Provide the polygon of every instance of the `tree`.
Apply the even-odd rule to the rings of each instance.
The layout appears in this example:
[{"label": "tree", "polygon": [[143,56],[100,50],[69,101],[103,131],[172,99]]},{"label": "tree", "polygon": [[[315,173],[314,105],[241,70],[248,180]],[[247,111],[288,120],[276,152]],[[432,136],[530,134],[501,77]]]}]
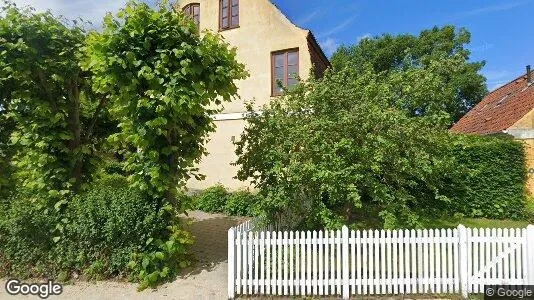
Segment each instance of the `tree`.
[{"label": "tree", "polygon": [[[458,120],[484,97],[487,92],[485,84],[485,78],[479,74],[485,62],[470,62],[470,51],[465,47],[470,41],[470,33],[465,29],[457,29],[451,25],[440,28],[436,27],[422,31],[419,36],[404,34],[395,36],[388,34],[378,37],[363,39],[357,45],[340,47],[331,59],[334,70],[340,70],[346,67],[356,70],[357,74],[366,71],[368,65],[387,82],[391,76],[397,77],[398,91],[398,100],[394,102],[397,107],[405,110],[411,115],[416,116],[446,113],[450,117],[445,125],[449,125]],[[412,80],[420,80],[425,84],[430,84],[435,86],[432,94],[421,94],[426,88],[423,84],[415,86],[415,90],[408,90],[404,88],[405,83],[413,87]]]},{"label": "tree", "polygon": [[114,17],[109,14],[105,19],[102,33],[93,33],[89,35],[87,49],[88,57],[84,64],[86,70],[93,72],[94,87],[97,92],[109,95],[111,104],[110,111],[113,117],[119,121],[120,132],[110,138],[125,154],[126,168],[131,174],[130,179],[133,185],[155,197],[172,201],[175,197],[176,188],[192,175],[194,165],[205,152],[204,145],[208,135],[214,128],[210,115],[216,112],[215,105],[232,99],[238,92],[234,81],[245,78],[244,66],[236,61],[236,51],[223,42],[219,36],[207,32],[201,37],[193,22],[187,17],[168,8],[165,2],[157,9],[152,9],[146,3],[131,2]]},{"label": "tree", "polygon": [[103,139],[98,129],[107,99],[103,96],[94,94],[91,90],[90,74],[81,69],[79,62],[83,54],[81,50],[85,40],[85,31],[75,22],[69,22],[55,17],[50,12],[36,13],[30,8],[20,9],[10,2],[5,2],[0,19],[0,104],[1,108],[0,121],[3,126],[10,124],[10,131],[3,134],[10,136],[11,150],[17,149],[11,157],[20,187],[43,199],[52,198],[57,204],[57,208],[64,203],[63,196],[74,192],[90,179],[90,169],[94,161],[94,155]]},{"label": "tree", "polygon": [[448,182],[442,179],[455,172],[453,159],[446,153],[450,138],[448,132],[432,126],[432,119],[410,117],[403,111],[388,104],[397,97],[395,82],[385,82],[371,68],[360,73],[351,68],[336,72],[327,73],[321,81],[310,80],[264,107],[261,114],[254,113],[251,106],[248,124],[237,145],[238,164],[240,168],[238,175],[239,180],[251,180],[265,198],[259,205],[264,217],[282,224],[308,229],[320,227],[334,228],[353,223],[355,214],[364,211],[368,213],[376,208],[386,227],[405,226],[418,226],[421,217],[430,211],[445,206],[449,201],[442,192],[448,189]]}]

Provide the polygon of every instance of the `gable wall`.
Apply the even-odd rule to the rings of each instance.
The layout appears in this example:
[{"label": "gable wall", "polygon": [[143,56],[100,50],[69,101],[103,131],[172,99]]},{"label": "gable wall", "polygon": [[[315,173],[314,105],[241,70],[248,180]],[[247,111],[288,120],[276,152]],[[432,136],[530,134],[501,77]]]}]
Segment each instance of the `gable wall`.
[{"label": "gable wall", "polygon": [[200,3],[200,31],[209,30],[213,32],[219,32],[230,45],[237,48],[237,60],[245,64],[247,70],[250,74],[249,78],[238,82],[239,94],[242,99],[224,104],[224,113],[235,113],[245,111],[244,101],[256,100],[256,107],[260,107],[271,99],[271,52],[276,51],[295,48],[299,48],[299,73],[301,78],[306,79],[312,66],[307,37],[309,31],[299,28],[293,24],[268,0],[239,0],[240,12],[239,28],[219,31],[219,0],[180,0],[178,4],[178,10],[190,3]]}]

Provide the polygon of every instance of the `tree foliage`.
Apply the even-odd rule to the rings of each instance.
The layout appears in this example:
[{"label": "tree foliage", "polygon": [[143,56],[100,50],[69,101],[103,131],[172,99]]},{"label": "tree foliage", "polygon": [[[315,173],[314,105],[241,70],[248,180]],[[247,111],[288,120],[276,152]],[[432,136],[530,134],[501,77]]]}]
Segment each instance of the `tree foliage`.
[{"label": "tree foliage", "polygon": [[[105,18],[102,32],[87,33],[79,23],[64,20],[49,13],[41,13],[6,2],[0,13],[0,197],[4,197],[4,185],[13,186],[17,193],[7,201],[0,200],[0,276],[19,274],[50,277],[77,272],[108,276],[125,272],[141,283],[141,288],[155,285],[172,277],[177,269],[188,265],[187,248],[192,242],[191,234],[181,229],[178,214],[184,206],[175,205],[175,190],[193,174],[193,166],[205,152],[203,144],[213,127],[211,116],[223,102],[231,100],[238,92],[234,81],[246,77],[244,66],[236,61],[236,52],[217,35],[211,34],[200,35],[192,19],[170,9],[165,0],[158,10],[138,2],[131,2],[114,17],[110,14]],[[97,179],[118,170],[123,177],[101,186]],[[129,233],[124,230],[125,226],[139,229]]]},{"label": "tree foliage", "polygon": [[154,10],[144,3],[130,2],[115,18],[109,15],[105,18],[103,33],[93,33],[89,36],[87,48],[88,57],[83,66],[94,73],[94,86],[97,91],[110,96],[112,116],[118,120],[120,132],[110,138],[125,152],[127,169],[131,174],[133,184],[157,197],[174,198],[175,189],[190,176],[193,166],[205,152],[204,145],[208,133],[214,130],[210,115],[217,110],[208,108],[232,99],[238,93],[234,81],[245,77],[244,66],[236,61],[236,53],[216,35],[209,33],[200,36],[193,22],[182,14],[178,14],[161,5],[159,10]]},{"label": "tree foliage", "polygon": [[79,62],[83,54],[80,50],[83,45],[85,37],[84,29],[75,24],[68,24],[58,19],[49,12],[37,13],[30,9],[20,9],[12,4],[6,3],[2,11],[5,16],[0,19],[0,103],[2,111],[0,121],[3,126],[10,126],[9,133],[11,146],[17,150],[11,158],[16,169],[17,180],[22,188],[29,190],[40,196],[49,196],[59,204],[63,203],[60,199],[74,191],[90,178],[89,173],[94,155],[103,139],[95,134],[105,98],[99,98],[91,92],[89,74],[81,70]]},{"label": "tree foliage", "polygon": [[[448,119],[444,125],[449,125],[458,120],[471,108],[479,102],[487,92],[485,84],[485,78],[479,74],[485,62],[470,62],[470,51],[465,47],[470,41],[470,33],[465,29],[457,29],[451,25],[440,28],[436,27],[422,31],[419,36],[404,34],[395,36],[387,34],[377,37],[363,39],[356,45],[340,47],[331,59],[334,70],[340,70],[346,67],[353,69],[360,73],[365,72],[370,64],[373,71],[381,75],[384,81],[389,81],[391,77],[396,78],[397,90],[397,98],[393,103],[399,108],[405,110],[412,116],[447,114]],[[432,93],[427,93],[428,86],[432,86]],[[412,83],[418,82],[419,86]]]},{"label": "tree foliage", "polygon": [[523,141],[518,141],[508,137],[479,136],[467,135],[458,135],[451,145],[451,152],[456,159],[462,176],[459,184],[454,185],[447,193],[453,200],[451,212],[471,217],[482,217],[496,219],[519,219],[524,217],[526,213],[526,186],[527,176],[525,151]]},{"label": "tree foliage", "polygon": [[386,82],[370,69],[361,73],[347,68],[339,72],[328,73],[321,81],[311,80],[264,107],[261,114],[250,113],[248,125],[237,144],[238,163],[240,167],[238,178],[242,180],[251,179],[265,198],[259,205],[265,217],[305,228],[323,227],[336,227],[353,222],[354,214],[371,206],[379,208],[380,215],[386,227],[405,226],[418,226],[420,215],[447,205],[449,199],[443,193],[450,183],[443,179],[455,173],[453,158],[447,155],[447,145],[451,137],[448,133],[435,127],[432,118],[414,118],[407,115],[404,111],[389,105],[397,96],[395,81]]}]

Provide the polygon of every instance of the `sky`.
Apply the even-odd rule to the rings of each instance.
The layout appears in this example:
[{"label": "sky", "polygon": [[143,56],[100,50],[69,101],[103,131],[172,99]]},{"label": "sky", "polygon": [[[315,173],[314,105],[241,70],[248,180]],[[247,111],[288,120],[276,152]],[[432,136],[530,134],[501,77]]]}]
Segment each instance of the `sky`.
[{"label": "sky", "polygon": [[[378,36],[385,33],[396,34],[410,33],[417,34],[425,29],[450,24],[468,29],[472,35],[471,44],[467,47],[472,51],[471,61],[485,61],[486,64],[482,72],[487,78],[488,89],[492,90],[525,73],[525,66],[529,64],[534,65],[534,36],[533,32],[534,0],[379,0],[272,0],[292,22],[301,27],[312,30],[327,55],[331,55],[339,45],[351,45],[366,37]],[[63,15],[71,19],[80,17],[98,26],[106,12],[116,12],[127,0],[14,0],[19,5],[30,5],[39,10],[51,9],[54,13]],[[155,0],[144,0],[154,5]]]}]

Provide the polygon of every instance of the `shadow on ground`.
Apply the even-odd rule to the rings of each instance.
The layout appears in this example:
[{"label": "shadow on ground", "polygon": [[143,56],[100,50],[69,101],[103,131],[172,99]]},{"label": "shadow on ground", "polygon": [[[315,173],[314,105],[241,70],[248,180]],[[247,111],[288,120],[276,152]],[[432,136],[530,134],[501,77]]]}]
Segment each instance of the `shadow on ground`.
[{"label": "shadow on ground", "polygon": [[192,212],[184,219],[192,223],[185,227],[195,236],[195,243],[191,248],[191,252],[194,256],[192,266],[182,271],[178,277],[185,278],[196,275],[204,271],[211,271],[220,263],[227,261],[228,249],[227,250],[228,240],[228,229],[245,221],[247,218],[231,217],[223,215],[216,215],[199,212]]}]

